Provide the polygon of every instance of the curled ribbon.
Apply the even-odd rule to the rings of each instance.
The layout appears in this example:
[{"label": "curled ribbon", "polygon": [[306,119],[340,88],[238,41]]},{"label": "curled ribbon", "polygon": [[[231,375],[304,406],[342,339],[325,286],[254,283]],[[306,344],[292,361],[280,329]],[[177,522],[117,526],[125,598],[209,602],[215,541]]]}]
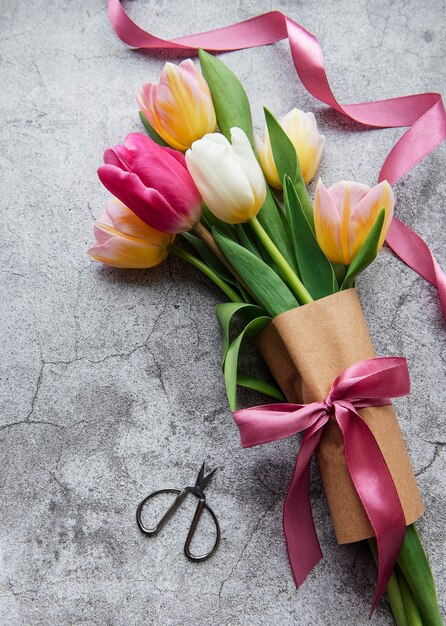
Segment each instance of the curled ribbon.
[{"label": "curled ribbon", "polygon": [[[435,93],[418,94],[371,102],[343,105],[338,102],[331,91],[325,71],[322,50],[316,37],[281,12],[273,11],[230,26],[169,40],[161,39],[145,31],[134,23],[125,12],[119,0],[108,0],[108,15],[114,31],[124,42],[133,47],[157,50],[181,50],[195,53],[200,47],[212,52],[229,51],[266,45],[288,38],[295,67],[304,86],[313,96],[347,117],[363,125],[379,128],[410,127],[394,146],[387,157],[379,175],[379,181],[386,179],[392,185],[424,158],[446,138],[446,112],[440,95]],[[446,319],[446,276],[423,239],[394,216],[386,241],[398,257],[430,283],[437,288],[444,318]]]},{"label": "curled ribbon", "polygon": [[393,570],[405,536],[406,526],[405,517],[395,485],[384,458],[371,430],[358,412],[360,408],[392,404],[390,398],[408,395],[410,384],[406,360],[398,357],[381,357],[360,362],[346,369],[335,380],[325,400],[304,405],[298,404],[271,404],[236,411],[233,416],[239,430],[243,448],[278,440],[300,432],[304,432],[291,483],[285,501],[283,513],[283,525],[289,559],[296,586],[300,586],[322,557],[312,515],[309,488],[311,458],[320,440],[324,427],[330,419],[334,419],[342,433],[346,462],[349,473],[376,537],[378,553],[378,576],[377,587],[372,606],[372,615],[386,587]]}]

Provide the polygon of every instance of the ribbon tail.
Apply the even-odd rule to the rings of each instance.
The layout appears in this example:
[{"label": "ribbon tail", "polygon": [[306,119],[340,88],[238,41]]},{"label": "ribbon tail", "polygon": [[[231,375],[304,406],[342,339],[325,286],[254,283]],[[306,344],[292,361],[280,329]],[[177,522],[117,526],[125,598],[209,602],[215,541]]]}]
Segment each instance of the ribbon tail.
[{"label": "ribbon tail", "polygon": [[391,475],[377,442],[368,426],[352,406],[341,402],[336,402],[336,420],[343,436],[345,456],[349,473],[366,513],[375,534],[378,553],[378,576],[376,592],[372,602],[371,617],[385,590],[396,563],[406,532],[406,521],[399,497]]},{"label": "ribbon tail", "polygon": [[286,542],[288,556],[295,583],[298,588],[312,570],[322,558],[322,553],[315,529],[312,513],[309,489],[310,469],[311,459],[321,437],[322,429],[328,419],[322,419],[316,426],[308,430],[303,439],[296,462],[292,480],[286,498],[283,511],[283,526]]}]

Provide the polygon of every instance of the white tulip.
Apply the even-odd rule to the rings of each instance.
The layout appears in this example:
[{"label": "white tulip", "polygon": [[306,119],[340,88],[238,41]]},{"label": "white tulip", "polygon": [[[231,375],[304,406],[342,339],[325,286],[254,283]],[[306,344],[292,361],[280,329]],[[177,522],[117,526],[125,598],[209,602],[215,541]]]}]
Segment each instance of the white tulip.
[{"label": "white tulip", "polygon": [[233,224],[246,222],[257,214],[266,199],[266,185],[262,171],[257,161],[245,132],[237,127],[231,129],[231,138],[232,144],[220,133],[207,134],[199,140],[195,141],[186,153],[186,161],[188,169],[206,205],[213,214],[222,221]]}]

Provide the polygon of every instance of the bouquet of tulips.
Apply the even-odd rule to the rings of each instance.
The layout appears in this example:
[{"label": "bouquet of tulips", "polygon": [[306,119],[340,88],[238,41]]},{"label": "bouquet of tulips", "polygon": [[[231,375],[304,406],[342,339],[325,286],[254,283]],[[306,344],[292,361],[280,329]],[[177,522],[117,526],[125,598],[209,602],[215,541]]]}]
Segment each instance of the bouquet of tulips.
[{"label": "bouquet of tulips", "polygon": [[[319,179],[312,204],[306,187],[318,168],[324,145],[313,114],[294,109],[279,120],[265,108],[266,127],[263,140],[253,134],[250,106],[245,91],[235,75],[217,58],[200,50],[201,73],[191,60],[166,64],[158,84],[145,84],[137,97],[141,118],[148,134],[131,133],[122,144],[106,150],[98,178],[113,195],[95,226],[95,244],[88,250],[91,257],[103,263],[120,268],[150,268],[162,262],[170,251],[198,269],[218,286],[228,299],[215,310],[223,335],[223,369],[229,402],[244,445],[255,445],[305,431],[283,515],[288,551],[296,583],[300,584],[320,557],[307,496],[310,458],[315,450],[339,544],[368,539],[379,568],[378,587],[374,607],[385,589],[398,626],[442,624],[430,568],[413,522],[423,513],[423,505],[389,398],[409,392],[404,359],[376,359],[354,286],[357,276],[375,259],[384,242],[392,218],[395,196],[386,180],[371,189],[368,185],[342,181],[327,188]],[[238,369],[239,352],[244,339],[254,340],[279,386],[274,386]],[[239,384],[273,397],[275,404],[237,411],[236,391]],[[231,321],[237,315],[244,320],[243,330],[233,338]]]}]

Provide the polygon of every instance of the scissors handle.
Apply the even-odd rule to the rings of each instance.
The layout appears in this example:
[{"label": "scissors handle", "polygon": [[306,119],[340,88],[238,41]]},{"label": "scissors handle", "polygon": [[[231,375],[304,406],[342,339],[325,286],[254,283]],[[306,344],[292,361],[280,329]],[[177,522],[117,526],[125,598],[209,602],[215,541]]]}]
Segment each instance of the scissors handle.
[{"label": "scissors handle", "polygon": [[[204,499],[200,498],[185,542],[184,551],[185,556],[190,560],[194,562],[201,562],[206,560],[212,556],[217,549],[220,542],[221,534],[219,523],[217,518],[213,511],[206,503]],[[193,555],[190,551],[190,545],[193,539],[199,521],[204,509],[207,509],[213,520],[216,530],[216,538],[213,546],[210,551],[202,555]]]},{"label": "scissors handle", "polygon": [[[164,489],[153,492],[141,501],[137,508],[136,515],[136,521],[138,526],[141,531],[149,536],[153,536],[157,534],[175,511],[180,505],[188,493],[185,489],[174,489]],[[151,528],[146,528],[143,524],[141,518],[142,509],[147,502],[152,498],[165,493],[176,493],[177,496],[161,518],[155,527]]]}]

